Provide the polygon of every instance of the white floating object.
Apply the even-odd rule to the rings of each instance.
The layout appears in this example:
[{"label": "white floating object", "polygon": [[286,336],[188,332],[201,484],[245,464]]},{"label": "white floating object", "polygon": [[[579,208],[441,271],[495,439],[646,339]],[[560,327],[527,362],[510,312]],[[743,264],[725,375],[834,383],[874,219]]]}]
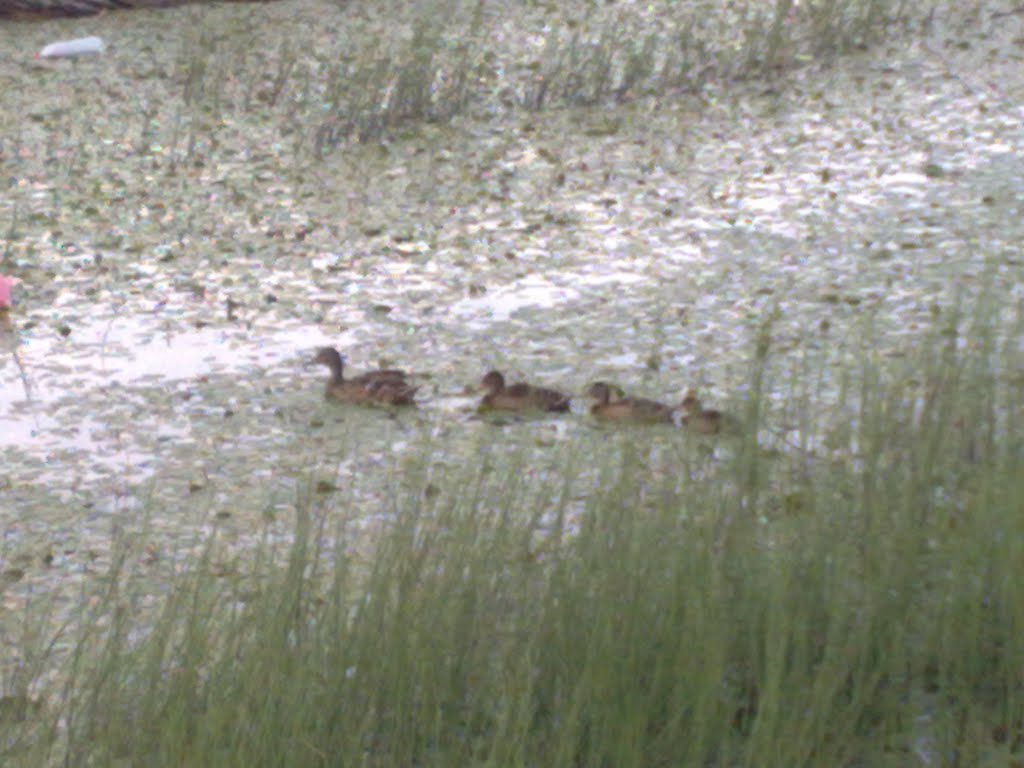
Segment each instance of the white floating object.
[{"label": "white floating object", "polygon": [[100,37],[91,36],[77,39],[52,43],[44,47],[38,55],[43,58],[74,57],[84,55],[97,54],[103,52],[105,45]]}]

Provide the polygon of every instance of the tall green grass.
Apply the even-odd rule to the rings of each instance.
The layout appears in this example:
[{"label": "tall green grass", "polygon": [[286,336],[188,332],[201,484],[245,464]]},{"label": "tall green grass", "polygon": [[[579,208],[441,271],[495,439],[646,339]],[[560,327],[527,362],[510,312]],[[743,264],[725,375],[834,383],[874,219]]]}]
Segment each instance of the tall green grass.
[{"label": "tall green grass", "polygon": [[287,563],[277,566],[256,554],[241,578],[221,578],[215,571],[216,543],[173,585],[156,616],[142,620],[133,610],[131,578],[115,568],[107,598],[79,628],[65,686],[34,702],[32,713],[0,721],[3,765],[288,766],[872,766],[1008,764],[1024,738],[1024,607],[1024,455],[1020,439],[1023,410],[1017,343],[973,331],[960,338],[953,324],[937,332],[906,365],[867,360],[837,405],[833,434],[804,449],[766,452],[771,420],[733,441],[682,440],[658,454],[641,432],[564,446],[562,471],[531,477],[502,450],[481,450],[479,466],[443,472],[409,465],[396,482],[386,522],[367,550],[344,523],[346,508],[301,505]]},{"label": "tall green grass", "polygon": [[[755,0],[733,3],[702,0],[647,3],[564,3],[538,14],[537,7],[439,0],[412,5],[413,11],[398,12],[392,33],[360,42],[357,53],[331,65],[327,101],[333,108],[317,129],[313,147],[319,154],[348,139],[374,140],[413,121],[441,121],[473,109],[489,114],[501,108],[540,110],[548,107],[599,105],[675,91],[698,92],[708,82],[762,77],[869,44],[925,18],[930,8],[910,7],[902,0],[827,0],[809,3]],[[509,26],[509,15],[520,18]]]},{"label": "tall green grass", "polygon": [[[828,62],[838,53],[864,48],[896,31],[920,28],[936,6],[895,0],[820,0],[797,3],[792,0],[707,0],[632,2],[494,3],[471,0],[421,0],[346,5],[352,12],[315,18],[283,37],[244,18],[236,30],[213,29],[198,22],[183,37],[178,67],[183,83],[179,113],[174,119],[173,146],[183,143],[185,159],[191,162],[206,136],[231,111],[272,114],[297,155],[322,155],[351,141],[375,141],[424,122],[443,122],[462,114],[487,119],[508,111],[612,104],[644,96],[702,92],[707,84],[772,76],[811,62]],[[322,43],[324,23],[338,26],[333,45]]]}]

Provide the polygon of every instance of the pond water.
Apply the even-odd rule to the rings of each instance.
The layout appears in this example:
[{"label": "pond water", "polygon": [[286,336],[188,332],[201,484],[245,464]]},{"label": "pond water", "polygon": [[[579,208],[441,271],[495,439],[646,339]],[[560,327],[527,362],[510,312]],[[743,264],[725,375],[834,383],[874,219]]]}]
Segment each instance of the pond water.
[{"label": "pond water", "polygon": [[[591,425],[579,397],[569,418],[497,422],[477,418],[472,387],[490,367],[579,394],[593,379],[613,379],[630,391],[675,402],[693,385],[714,405],[742,406],[756,335],[775,310],[769,420],[783,437],[787,383],[807,370],[822,371],[818,421],[828,421],[835,372],[860,360],[865,351],[896,359],[914,348],[934,324],[987,292],[1005,306],[1008,334],[1024,300],[1024,118],[1019,36],[995,23],[896,43],[819,68],[807,67],[770,85],[708,85],[698,98],[644,99],[616,107],[613,130],[606,108],[506,114],[484,124],[465,117],[448,126],[426,125],[383,146],[352,146],[317,161],[294,149],[278,111],[233,109],[249,79],[268,75],[230,53],[257,34],[269,51],[297,28],[310,39],[307,66],[337,51],[309,2],[261,8],[189,8],[32,25],[5,41],[0,76],[13,85],[0,93],[0,158],[9,189],[0,204],[0,231],[7,232],[0,270],[23,280],[0,338],[0,570],[18,575],[3,597],[12,617],[40,589],[73,604],[83,583],[108,566],[113,546],[135,535],[156,583],[215,527],[239,551],[266,535],[287,538],[293,509],[317,478],[337,488],[337,509],[364,522],[387,516],[389,494],[405,466],[458,467],[486,456],[514,455],[530,473],[558,472],[569,446],[608,446],[608,432]],[[424,373],[419,410],[394,415],[323,403],[324,372],[307,365],[316,346],[342,348],[355,370],[392,363]],[[225,105],[186,99],[182,66],[195,54],[183,29],[198,20],[220,25],[227,40],[206,63],[223,75]],[[28,56],[48,41],[97,33],[112,43],[106,54],[87,61],[35,64]],[[667,472],[688,438],[671,429],[652,432],[652,471]]]}]

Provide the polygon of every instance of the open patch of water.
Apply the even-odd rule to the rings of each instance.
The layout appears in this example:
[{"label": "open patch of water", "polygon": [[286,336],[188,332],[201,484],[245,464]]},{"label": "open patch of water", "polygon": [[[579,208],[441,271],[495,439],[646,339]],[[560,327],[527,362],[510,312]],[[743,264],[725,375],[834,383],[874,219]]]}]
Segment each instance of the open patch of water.
[{"label": "open patch of water", "polygon": [[[344,332],[329,338],[317,327],[294,324],[244,329],[231,327],[169,328],[159,316],[125,314],[79,322],[73,327],[73,340],[51,335],[22,334],[0,362],[0,446],[18,447],[25,450],[65,448],[80,449],[96,448],[104,442],[103,403],[109,407],[127,387],[155,386],[164,389],[169,399],[174,396],[177,382],[229,375],[262,375],[282,367],[294,368],[309,358],[315,346],[347,341]],[[61,405],[95,399],[97,407],[89,419],[67,424],[60,416]],[[184,431],[171,425],[156,425],[157,436],[180,437]]]}]

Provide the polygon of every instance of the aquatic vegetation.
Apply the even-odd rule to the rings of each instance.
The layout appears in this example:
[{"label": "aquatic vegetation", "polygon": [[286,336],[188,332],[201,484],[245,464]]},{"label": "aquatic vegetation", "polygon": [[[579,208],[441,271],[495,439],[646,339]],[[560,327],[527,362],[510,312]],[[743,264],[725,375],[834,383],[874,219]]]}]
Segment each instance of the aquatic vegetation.
[{"label": "aquatic vegetation", "polygon": [[[491,762],[549,764],[600,761],[626,765],[636,744],[710,763],[748,754],[879,764],[912,748],[934,756],[975,745],[1011,749],[1019,704],[1005,685],[992,709],[967,694],[1015,677],[1006,654],[1019,627],[1012,587],[1020,402],[1020,160],[1019,63],[1012,25],[994,23],[985,5],[951,9],[881,3],[734,3],[717,15],[704,4],[519,4],[512,14],[475,2],[467,13],[425,13],[422,4],[295,3],[261,7],[195,7],[90,20],[110,48],[101,58],[34,62],[30,54],[67,33],[59,24],[19,27],[0,56],[0,160],[8,183],[0,203],[0,269],[25,281],[0,333],[0,553],[7,645],[0,723],[45,713],[45,723],[82,723],[73,749],[99,738],[116,758],[160,752],[137,725],[184,711],[174,744],[195,748],[193,715],[232,720],[213,698],[269,689],[261,670],[315,693],[283,707],[301,722],[309,705],[338,700],[351,711],[381,713],[364,731],[350,718],[335,730],[350,761]],[[583,417],[494,423],[475,417],[477,373],[491,368],[579,393],[597,377],[635,393],[673,393],[688,385],[746,426],[737,440],[700,439],[683,429],[606,429]],[[306,365],[318,346],[348,349],[356,371],[400,365],[433,374],[416,382],[424,408],[383,412],[326,404]],[[123,673],[125,700],[80,676],[65,719],[50,694],[99,643],[117,657],[148,638],[184,638],[185,660],[148,644],[150,668],[90,666]],[[304,655],[330,685],[271,642],[272,665],[242,641],[268,635],[232,629],[206,599],[240,610],[258,602],[271,636],[299,642],[310,625],[347,640]],[[355,587],[311,595],[297,573],[345,579],[351,563]],[[197,690],[189,681],[211,680],[210,647],[255,672],[218,668],[220,688]],[[148,702],[128,682],[182,680],[183,709],[158,685]],[[289,557],[295,565],[283,594],[255,588]],[[238,722],[206,737],[223,758],[225,737],[270,731]],[[286,754],[307,765],[310,746],[332,755],[329,737],[315,734]],[[903,24],[931,23],[943,55],[922,46]],[[810,720],[785,720],[794,698],[813,703]],[[393,677],[368,677],[380,657],[396,660]],[[881,731],[872,754],[842,746]],[[182,633],[148,633],[162,612]],[[450,690],[415,674],[444,671]],[[379,598],[364,601],[376,561]],[[934,720],[907,719],[907,701]],[[347,645],[356,615],[362,644]]]},{"label": "aquatic vegetation", "polygon": [[[79,606],[60,638],[75,645],[77,662],[53,689],[37,682],[11,691],[0,710],[0,733],[9,736],[5,763],[119,758],[145,765],[222,764],[227,753],[237,765],[303,764],[309,752],[375,765],[502,763],[546,765],[617,760],[636,765],[764,762],[794,766],[807,754],[830,765],[874,764],[879,755],[916,753],[925,761],[958,751],[985,758],[1020,754],[1010,737],[1022,699],[1012,680],[1023,609],[1012,577],[1024,566],[1024,456],[1018,439],[1024,400],[995,387],[990,363],[1009,360],[991,346],[962,351],[936,343],[921,348],[912,360],[863,365],[860,389],[845,394],[856,433],[826,449],[714,453],[677,430],[601,430],[537,450],[509,429],[484,431],[467,461],[438,465],[448,437],[423,438],[406,460],[389,462],[389,495],[353,505],[370,476],[355,471],[345,487],[317,477],[334,477],[330,464],[309,467],[283,537],[264,536],[245,559],[234,554],[227,526],[186,559],[172,562],[123,540],[105,592]],[[160,571],[169,589],[149,600],[148,571]],[[916,375],[931,394],[926,403],[905,393]],[[365,444],[334,445],[341,460],[362,454]],[[949,728],[950,717],[974,723],[971,729]],[[162,728],[139,728],[159,711]],[[372,530],[365,528],[367,508],[377,510]]]}]

